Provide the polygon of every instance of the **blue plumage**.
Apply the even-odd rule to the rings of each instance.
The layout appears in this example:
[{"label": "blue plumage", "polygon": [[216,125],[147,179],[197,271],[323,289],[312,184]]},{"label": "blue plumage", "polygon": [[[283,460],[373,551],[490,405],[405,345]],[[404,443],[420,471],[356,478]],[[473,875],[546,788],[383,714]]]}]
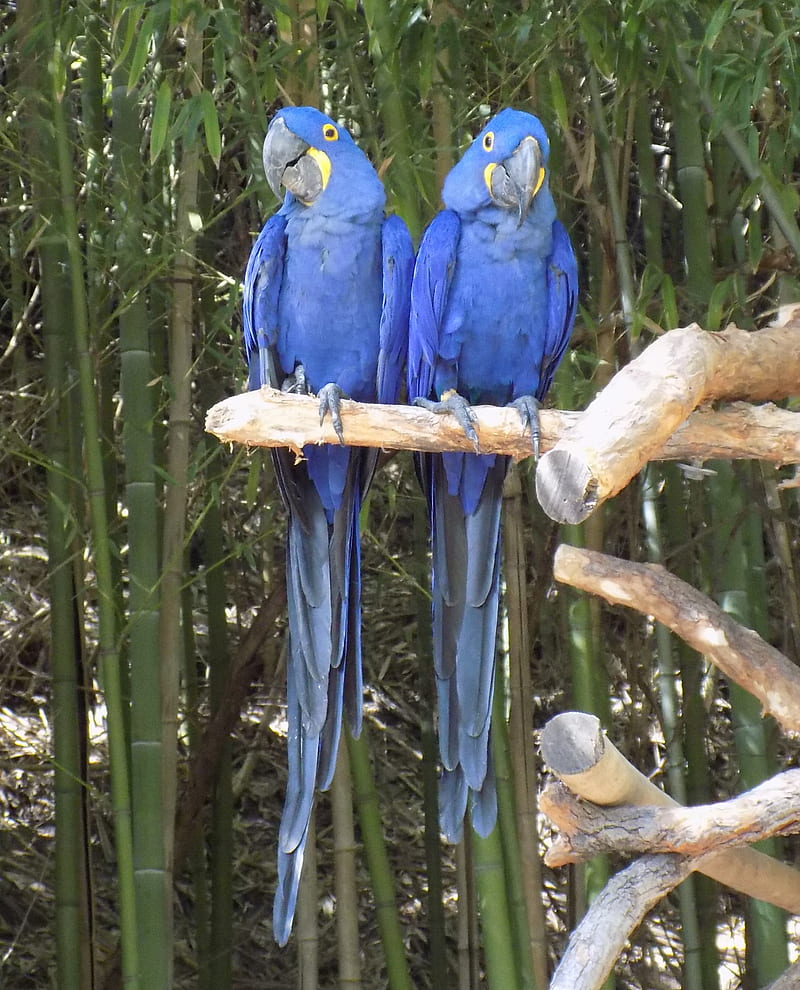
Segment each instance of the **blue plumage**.
[{"label": "blue plumage", "polygon": [[[538,450],[538,405],[548,389],[571,333],[576,308],[577,268],[569,237],[558,220],[548,184],[549,141],[539,119],[529,114],[505,108],[488,122],[444,181],[444,209],[426,229],[418,254],[412,283],[408,376],[409,398],[436,411],[453,411],[470,437],[470,404],[515,405]],[[439,704],[439,736],[443,773],[440,791],[440,819],[444,834],[453,841],[458,838],[470,793],[473,825],[484,836],[495,825],[496,803],[490,753],[490,722],[500,581],[500,508],[508,458],[492,455],[448,453],[420,456],[417,469],[430,503],[434,654]]]},{"label": "blue plumage", "polygon": [[[252,248],[243,283],[243,321],[250,389],[263,385],[320,395],[320,416],[330,415],[341,437],[338,403],[342,394],[365,402],[396,402],[405,359],[413,248],[405,224],[397,217],[384,218],[385,193],[376,172],[345,130],[312,107],[282,109],[271,122],[264,144],[264,170],[276,196],[285,194],[280,210],[265,225]],[[287,580],[289,655],[287,666],[288,784],[278,843],[278,883],[273,912],[274,935],[281,945],[289,938],[315,790],[329,787],[335,766],[343,709],[356,736],[361,729],[361,682],[359,508],[376,467],[377,451],[329,446],[306,446],[300,463],[288,449],[272,451],[277,478],[288,511]]]}]

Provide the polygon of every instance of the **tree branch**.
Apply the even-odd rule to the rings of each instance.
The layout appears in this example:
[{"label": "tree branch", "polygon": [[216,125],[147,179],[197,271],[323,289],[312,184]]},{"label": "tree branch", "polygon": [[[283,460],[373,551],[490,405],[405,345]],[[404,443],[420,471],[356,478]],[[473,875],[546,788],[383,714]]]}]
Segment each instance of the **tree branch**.
[{"label": "tree branch", "polygon": [[[603,806],[658,806],[658,815],[681,809],[680,805],[633,767],[606,737],[596,716],[580,712],[569,712],[554,717],[546,724],[541,737],[542,756],[549,770],[580,798]],[[795,914],[800,913],[800,873],[789,866],[750,847],[727,849],[693,860],[691,867],[724,884],[747,895],[776,905]],[[557,845],[555,855],[561,854]]]},{"label": "tree branch", "polygon": [[692,862],[673,855],[662,854],[641,857],[614,875],[595,899],[579,924],[570,937],[568,946],[552,978],[549,990],[596,990],[602,986],[633,932],[649,910],[689,875],[693,868]]},{"label": "tree branch", "polygon": [[541,458],[536,477],[537,494],[544,510],[558,522],[580,523],[603,501],[621,490],[649,460],[656,458],[666,442],[700,404],[722,399],[777,400],[800,393],[800,306],[789,312],[787,324],[751,333],[732,326],[720,333],[710,333],[695,325],[673,330],[651,344],[641,355],[624,367],[592,402],[569,433]]},{"label": "tree branch", "polygon": [[[770,404],[755,406],[740,401],[721,411],[706,409],[695,412],[652,456],[658,460],[690,460],[714,458],[743,458],[769,461],[779,464],[800,462],[800,413],[789,412]],[[318,402],[315,397],[286,394],[267,388],[226,398],[208,410],[205,429],[223,441],[258,446],[285,446],[299,452],[305,444],[338,443],[329,421],[319,424]],[[469,451],[474,449],[452,416],[437,415],[414,406],[365,404],[345,400],[342,404],[342,419],[348,445],[427,451]],[[476,407],[481,451],[506,454],[520,461],[532,454],[530,437],[522,432],[517,411],[501,407],[481,406]],[[582,414],[555,410],[541,410],[541,451],[548,451],[579,422]]]},{"label": "tree branch", "polygon": [[547,784],[540,798],[540,809],[558,828],[560,834],[545,855],[545,864],[555,867],[585,860],[602,853],[674,853],[688,857],[695,857],[718,851],[723,848],[745,845],[773,836],[800,833],[800,769],[793,769],[777,775],[747,792],[727,801],[689,808],[620,807],[606,808],[581,801],[562,782],[552,781]]},{"label": "tree branch", "polygon": [[772,714],[785,730],[800,732],[800,669],[752,630],[738,624],[709,598],[657,564],[632,563],[604,554],[561,544],[554,557],[554,575],[557,580],[597,595],[614,604],[624,605],[657,619],[699,652],[705,655],[730,678],[760,700],[765,711]]}]

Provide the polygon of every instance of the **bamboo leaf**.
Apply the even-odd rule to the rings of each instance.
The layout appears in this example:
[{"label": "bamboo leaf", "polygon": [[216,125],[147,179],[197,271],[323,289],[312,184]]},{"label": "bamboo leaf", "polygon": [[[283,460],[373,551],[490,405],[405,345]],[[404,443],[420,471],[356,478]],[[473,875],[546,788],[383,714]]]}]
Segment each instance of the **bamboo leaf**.
[{"label": "bamboo leaf", "polygon": [[668,328],[673,328],[679,325],[678,309],[674,284],[672,278],[665,273],[661,287],[661,298],[664,315],[664,326]]},{"label": "bamboo leaf", "polygon": [[125,29],[121,47],[118,52],[112,69],[112,73],[122,65],[130,52],[140,22],[139,16],[144,4],[140,3],[134,5],[126,4],[121,6],[112,26],[112,43],[116,44],[123,22]]},{"label": "bamboo leaf", "polygon": [[[153,41],[156,31],[157,22],[161,15],[157,7],[149,11],[140,27],[136,45],[129,69],[128,80],[128,89],[134,89],[139,83],[150,55]],[[134,18],[130,20],[135,24]]]},{"label": "bamboo leaf", "polygon": [[551,94],[551,100],[557,121],[562,131],[566,131],[568,128],[569,118],[566,98],[559,74],[552,68],[549,73],[549,79]]},{"label": "bamboo leaf", "polygon": [[153,164],[158,158],[165,145],[169,122],[172,90],[169,83],[165,78],[160,85],[157,93],[153,115],[150,139],[150,160]]},{"label": "bamboo leaf", "polygon": [[710,297],[705,327],[709,330],[715,330],[720,328],[724,317],[729,307],[729,303],[733,288],[733,279],[729,277],[715,285]]},{"label": "bamboo leaf", "polygon": [[712,16],[705,33],[703,40],[703,47],[710,49],[714,47],[723,28],[730,22],[731,12],[731,5],[730,0],[726,0],[717,7]]},{"label": "bamboo leaf", "polygon": [[218,116],[212,93],[208,90],[204,90],[200,95],[200,101],[206,144],[207,149],[216,167],[219,167],[221,156],[221,137]]}]

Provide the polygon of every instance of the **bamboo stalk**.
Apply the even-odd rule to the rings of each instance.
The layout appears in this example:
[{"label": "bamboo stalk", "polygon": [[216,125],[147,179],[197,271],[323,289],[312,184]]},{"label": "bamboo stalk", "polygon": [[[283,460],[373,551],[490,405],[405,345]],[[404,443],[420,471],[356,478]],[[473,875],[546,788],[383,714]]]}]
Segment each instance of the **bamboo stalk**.
[{"label": "bamboo stalk", "polygon": [[[764,637],[768,636],[769,630],[761,517],[746,504],[747,488],[735,474],[731,464],[717,463],[715,476],[709,481],[714,547],[712,562],[713,574],[708,575],[709,582],[724,613]],[[770,777],[776,769],[768,755],[767,726],[762,716],[760,702],[743,686],[733,682],[730,686],[731,714],[740,785],[742,790],[749,790]],[[745,932],[750,949],[748,967],[754,982],[760,986],[778,977],[788,965],[785,914],[773,905],[761,902],[747,904]],[[779,853],[778,843],[773,839],[758,844],[761,851],[774,857]]]},{"label": "bamboo stalk", "polygon": [[357,740],[352,737],[348,726],[343,733],[346,739],[354,788],[355,801],[361,828],[361,834],[371,879],[377,919],[386,960],[389,990],[411,990],[412,987],[397,910],[390,866],[383,837],[378,798],[371,769],[365,727]]},{"label": "bamboo stalk", "polygon": [[[122,297],[119,315],[120,359],[120,392],[123,404],[122,439],[125,467],[129,592],[128,653],[130,660],[132,819],[140,965],[143,985],[154,990],[168,987],[172,950],[167,923],[172,892],[164,870],[163,815],[161,792],[161,724],[160,657],[158,645],[159,598],[158,499],[155,475],[155,450],[152,431],[155,408],[152,383],[154,378],[149,339],[149,316],[144,288],[147,278],[146,258],[143,252],[143,195],[140,151],[139,92],[127,90],[128,60],[118,65],[112,77],[114,187],[119,205],[115,227],[119,264],[118,281]],[[132,12],[124,12],[121,26]]]},{"label": "bamboo stalk", "polygon": [[509,741],[513,775],[516,833],[519,845],[520,869],[527,915],[527,944],[531,959],[533,984],[542,990],[548,983],[548,965],[546,947],[546,926],[542,901],[542,878],[539,855],[539,835],[537,817],[537,766],[532,737],[533,715],[533,697],[530,669],[530,647],[527,618],[527,587],[522,510],[522,488],[518,470],[513,466],[507,476],[503,496],[503,557],[504,595],[508,619],[509,695]]},{"label": "bamboo stalk", "polygon": [[[194,219],[197,211],[200,158],[199,138],[196,134],[191,141],[184,141],[177,185],[175,242],[177,246],[173,270],[172,301],[168,333],[170,398],[168,416],[165,505],[163,518],[161,605],[159,628],[159,649],[161,668],[161,720],[162,742],[161,785],[163,816],[163,840],[167,885],[172,888],[174,870],[174,827],[176,807],[177,760],[177,732],[179,673],[182,664],[181,591],[184,578],[184,555],[191,417],[192,343],[194,299],[194,249],[196,238]],[[198,15],[192,13],[185,22],[186,64],[190,92],[197,94],[203,74],[203,33],[198,24]],[[168,939],[171,943],[172,920],[170,915],[167,926]]]},{"label": "bamboo stalk", "polygon": [[[427,909],[430,946],[430,967],[432,984],[443,989],[447,987],[447,955],[442,873],[442,851],[439,825],[438,780],[437,768],[439,757],[434,721],[436,689],[432,655],[431,606],[430,596],[422,592],[429,582],[427,502],[420,496],[413,501],[414,572],[416,577],[415,600],[417,618],[416,629],[417,652],[420,661],[418,666],[423,787],[425,856],[428,885]],[[468,907],[459,900],[459,917]]]},{"label": "bamboo stalk", "polygon": [[496,827],[485,839],[473,832],[471,837],[473,854],[473,867],[475,874],[481,929],[485,958],[487,986],[492,990],[519,990],[521,985],[515,963],[514,942],[512,935],[512,926],[506,895],[506,879],[500,830]]},{"label": "bamboo stalk", "polygon": [[[78,598],[73,577],[71,514],[80,494],[72,480],[78,474],[72,461],[67,424],[71,419],[70,371],[74,372],[74,347],[63,317],[72,307],[64,242],[51,238],[38,245],[43,314],[44,376],[48,400],[45,445],[47,493],[46,498],[52,704],[53,785],[55,812],[54,861],[55,881],[54,953],[59,990],[81,990],[93,982],[92,938],[90,928],[91,907],[86,810],[87,791],[87,724],[82,672],[82,648]],[[19,83],[25,95],[21,149],[31,164],[32,200],[38,213],[53,223],[59,213],[57,167],[45,150],[49,147],[46,122],[50,112],[44,95],[48,93],[46,66],[51,53],[44,33],[36,30],[40,13],[33,0],[20,0],[17,11],[18,37],[28,56],[19,66]]]},{"label": "bamboo stalk", "polygon": [[334,839],[336,909],[339,981],[340,990],[358,990],[362,986],[359,938],[359,923],[356,854],[357,849],[354,826],[352,785],[347,747],[341,746],[337,755],[337,764],[331,788],[331,799]]},{"label": "bamboo stalk", "polygon": [[89,334],[89,321],[84,282],[84,266],[76,209],[69,132],[64,103],[66,92],[61,89],[58,71],[65,56],[54,37],[49,5],[45,5],[45,24],[54,53],[51,63],[52,102],[56,157],[58,164],[62,232],[66,242],[71,285],[72,317],[83,423],[89,510],[92,530],[92,545],[98,597],[98,631],[101,677],[107,712],[109,755],[116,847],[123,976],[128,990],[138,990],[139,980],[136,909],[131,825],[130,782],[117,638],[114,589],[107,515],[107,506],[95,381]]},{"label": "bamboo stalk", "polygon": [[[678,670],[673,653],[672,639],[663,624],[658,624],[655,632],[658,674],[658,696],[660,704],[660,718],[666,745],[669,792],[678,803],[685,804],[687,800],[684,773],[685,760],[682,742],[679,695],[677,690]],[[703,977],[700,952],[701,946],[700,927],[692,878],[688,877],[678,890],[684,958],[682,987],[686,990],[703,990]],[[651,465],[647,472],[643,487],[642,510],[650,563],[661,563],[663,559],[661,528],[657,510],[657,496],[660,480]]]}]

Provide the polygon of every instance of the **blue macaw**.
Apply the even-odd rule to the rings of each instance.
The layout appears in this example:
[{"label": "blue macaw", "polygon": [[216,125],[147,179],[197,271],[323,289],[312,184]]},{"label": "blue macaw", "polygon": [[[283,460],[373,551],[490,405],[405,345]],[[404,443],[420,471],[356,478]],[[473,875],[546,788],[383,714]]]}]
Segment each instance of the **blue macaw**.
[{"label": "blue macaw", "polygon": [[[548,182],[549,142],[541,122],[530,114],[505,108],[486,124],[445,180],[442,196],[445,207],[425,230],[417,257],[412,285],[408,364],[409,399],[434,411],[453,413],[478,450],[472,404],[514,405],[532,436],[533,452],[538,455],[538,409],[568,343],[576,310],[577,265],[568,235],[557,217]],[[433,648],[438,697],[440,758],[443,766],[440,784],[440,824],[447,839],[457,842],[470,796],[472,825],[485,837],[495,825],[497,807],[490,749],[490,717],[494,683],[496,631],[499,599],[501,498],[509,458],[492,454],[446,453],[418,456],[417,469],[431,509]]]},{"label": "blue macaw", "polygon": [[289,939],[315,789],[328,789],[335,768],[343,708],[356,737],[361,729],[362,679],[361,658],[359,512],[377,463],[377,451],[345,447],[338,403],[344,394],[358,401],[390,403],[398,399],[406,353],[410,287],[414,253],[409,233],[400,217],[384,217],[385,192],[375,170],[347,131],[315,108],[284,108],[273,117],[262,148],[267,182],[278,197],[286,193],[280,210],[266,222],[251,250],[243,285],[243,327],[251,390],[263,385],[318,395],[321,421],[328,413],[342,445],[304,446],[301,462],[287,449],[275,449],[273,456],[279,487],[288,512],[286,571],[289,630],[287,671],[288,783],[278,842],[278,882],[273,911],[274,937],[281,946]]}]

